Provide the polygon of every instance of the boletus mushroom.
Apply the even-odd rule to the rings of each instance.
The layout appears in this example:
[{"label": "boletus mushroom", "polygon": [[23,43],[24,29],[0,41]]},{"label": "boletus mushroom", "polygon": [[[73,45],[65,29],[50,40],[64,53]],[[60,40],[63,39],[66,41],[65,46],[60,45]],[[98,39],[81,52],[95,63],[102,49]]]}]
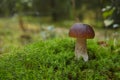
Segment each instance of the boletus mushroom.
[{"label": "boletus mushroom", "polygon": [[72,37],[77,38],[76,44],[75,47],[75,59],[79,60],[80,58],[81,57],[82,57],[84,61],[88,61],[88,57],[87,50],[86,41],[87,39],[91,39],[94,38],[95,34],[95,33],[91,26],[87,24],[77,23],[76,23],[70,28],[69,32],[69,36]]}]

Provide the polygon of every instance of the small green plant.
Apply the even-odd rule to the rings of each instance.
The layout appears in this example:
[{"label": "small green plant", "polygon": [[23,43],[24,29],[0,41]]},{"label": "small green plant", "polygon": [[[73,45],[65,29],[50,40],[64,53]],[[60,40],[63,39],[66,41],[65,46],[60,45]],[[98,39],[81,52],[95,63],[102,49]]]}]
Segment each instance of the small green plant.
[{"label": "small green plant", "polygon": [[66,39],[56,39],[43,41],[32,43],[34,44],[27,45],[24,49],[20,50],[15,50],[8,54],[5,54],[1,55],[0,60],[0,80],[111,80],[119,80],[120,78],[120,71],[119,73],[120,67],[119,65],[120,61],[120,54],[118,53],[113,53],[110,51],[110,47],[102,47],[98,45],[97,44],[95,40],[90,40],[87,42],[88,46],[88,53],[90,57],[88,62],[85,62],[81,59],[78,61],[74,59],[74,55],[75,41],[68,38]]}]

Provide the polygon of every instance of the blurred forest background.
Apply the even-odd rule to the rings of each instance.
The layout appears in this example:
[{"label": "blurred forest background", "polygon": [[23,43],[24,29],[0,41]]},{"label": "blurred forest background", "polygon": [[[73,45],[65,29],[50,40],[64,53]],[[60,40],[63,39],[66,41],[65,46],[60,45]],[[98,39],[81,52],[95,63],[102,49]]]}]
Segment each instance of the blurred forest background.
[{"label": "blurred forest background", "polygon": [[73,23],[78,22],[86,23],[92,25],[95,31],[97,40],[114,40],[114,44],[116,45],[120,38],[119,30],[120,24],[120,0],[0,0],[0,54],[5,53],[6,53],[17,47],[18,48],[22,47],[27,44],[30,43],[42,40],[44,40],[59,37],[59,38],[68,37],[68,33],[69,29]]}]

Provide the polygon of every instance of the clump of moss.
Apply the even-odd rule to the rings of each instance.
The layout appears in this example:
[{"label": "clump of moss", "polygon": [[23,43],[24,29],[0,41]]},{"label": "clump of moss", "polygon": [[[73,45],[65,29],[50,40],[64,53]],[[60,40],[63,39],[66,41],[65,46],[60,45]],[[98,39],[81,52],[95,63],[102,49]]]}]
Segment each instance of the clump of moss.
[{"label": "clump of moss", "polygon": [[110,47],[102,47],[98,45],[97,45],[96,41],[90,40],[92,41],[89,40],[87,44],[88,44],[88,51],[90,58],[88,62],[84,62],[81,58],[79,61],[74,60],[74,50],[75,44],[74,40],[68,39],[54,39],[52,40],[36,42],[32,44],[28,45],[23,49],[22,50],[12,51],[12,53],[0,57],[0,80],[107,80],[111,79],[118,80],[120,79],[120,71],[119,73],[120,67],[119,65],[120,61],[120,54],[118,53],[114,54],[110,51]]}]

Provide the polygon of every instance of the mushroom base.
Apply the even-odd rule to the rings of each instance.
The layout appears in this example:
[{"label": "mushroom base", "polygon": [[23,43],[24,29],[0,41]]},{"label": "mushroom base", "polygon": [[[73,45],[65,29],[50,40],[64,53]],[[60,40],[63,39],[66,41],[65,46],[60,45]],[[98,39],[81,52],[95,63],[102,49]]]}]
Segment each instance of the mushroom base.
[{"label": "mushroom base", "polygon": [[82,57],[84,61],[88,61],[88,56],[86,46],[86,39],[77,38],[77,41],[75,47],[75,59],[76,59],[78,60]]}]

